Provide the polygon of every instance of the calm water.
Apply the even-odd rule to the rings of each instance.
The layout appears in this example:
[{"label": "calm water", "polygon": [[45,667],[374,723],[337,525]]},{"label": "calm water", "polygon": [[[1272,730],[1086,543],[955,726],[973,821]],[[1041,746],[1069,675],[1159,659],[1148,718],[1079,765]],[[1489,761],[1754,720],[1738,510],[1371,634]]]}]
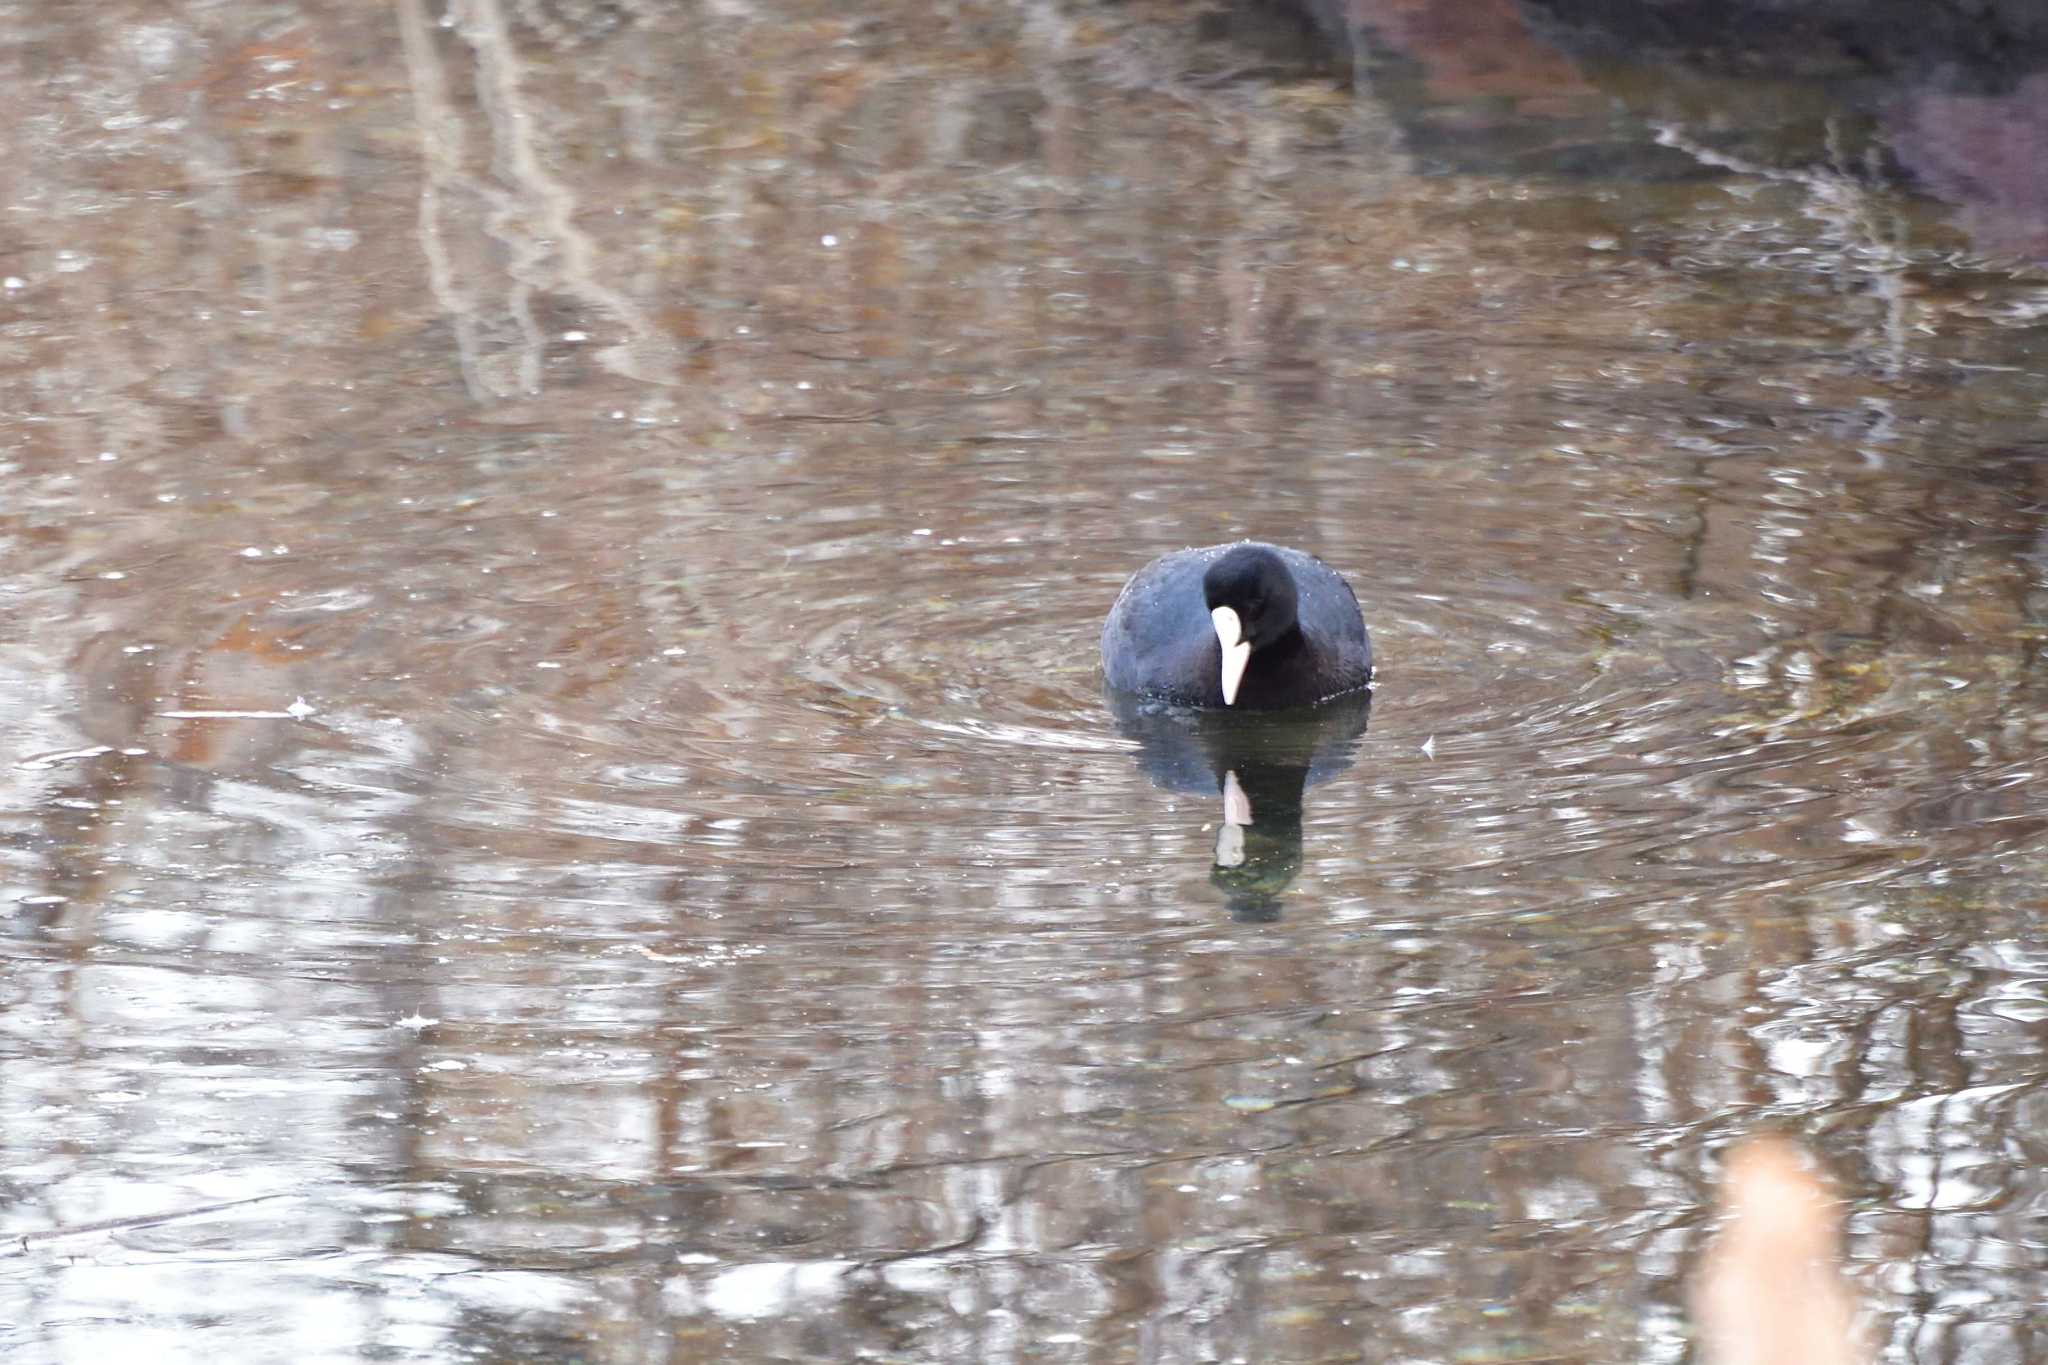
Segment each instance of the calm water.
[{"label": "calm water", "polygon": [[[1854,1199],[1848,1243],[1894,1362],[2012,1362],[2048,1354],[2042,849],[2048,643],[2048,222],[2041,92],[1726,80],[1579,65],[1489,4],[1459,33],[1389,0],[1351,89],[1249,36],[1202,40],[1180,7],[777,0],[50,4],[0,2],[0,664],[0,1354],[23,1365],[80,1361],[1679,1361],[1718,1149],[1762,1122],[1804,1136]],[[1382,659],[1371,713],[1201,729],[1104,705],[1094,638],[1122,577],[1155,552],[1247,534],[1310,547],[1352,576]],[[1239,772],[1255,821],[1223,829],[1219,772]]]}]

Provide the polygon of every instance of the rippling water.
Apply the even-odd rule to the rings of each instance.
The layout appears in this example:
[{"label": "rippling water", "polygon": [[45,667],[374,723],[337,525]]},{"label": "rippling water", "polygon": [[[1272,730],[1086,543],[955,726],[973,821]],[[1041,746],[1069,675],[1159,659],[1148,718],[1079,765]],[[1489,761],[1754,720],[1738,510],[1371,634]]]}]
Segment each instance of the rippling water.
[{"label": "rippling water", "polygon": [[[1373,5],[1386,56],[1348,88],[1243,34],[1206,42],[1177,10],[1085,5],[517,4],[220,7],[0,5],[11,88],[0,196],[0,695],[13,741],[0,801],[0,1344],[10,1360],[1679,1360],[1717,1149],[1761,1122],[1805,1136],[1850,1194],[1849,1247],[1896,1361],[2000,1362],[2041,1354],[2042,859],[2043,274],[2028,258],[2025,197],[1945,172],[2011,119],[1994,97],[1912,89],[1854,124],[1917,176],[1917,194],[1806,138],[1831,89],[1656,79],[1577,63],[1504,17],[1486,35],[1435,31]],[[1248,534],[1312,548],[1352,577],[1381,660],[1371,712],[1208,730],[1106,704],[1093,649],[1125,575],[1160,551]],[[1232,852],[1221,774],[1247,789],[1255,821]]]}]

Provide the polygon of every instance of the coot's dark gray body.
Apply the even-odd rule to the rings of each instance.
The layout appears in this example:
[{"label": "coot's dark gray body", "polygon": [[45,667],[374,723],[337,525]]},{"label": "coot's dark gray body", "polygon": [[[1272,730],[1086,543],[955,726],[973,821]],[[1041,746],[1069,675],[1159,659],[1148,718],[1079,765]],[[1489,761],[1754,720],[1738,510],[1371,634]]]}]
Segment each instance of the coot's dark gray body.
[{"label": "coot's dark gray body", "polygon": [[1247,545],[1277,554],[1295,583],[1298,633],[1253,650],[1233,707],[1248,709],[1271,709],[1309,705],[1369,686],[1372,673],[1371,643],[1354,595],[1345,579],[1317,557],[1284,547],[1241,542],[1167,554],[1139,570],[1127,583],[1109,613],[1100,641],[1106,683],[1111,689],[1198,707],[1223,707],[1222,649],[1205,595],[1204,578],[1210,566],[1226,554]]}]

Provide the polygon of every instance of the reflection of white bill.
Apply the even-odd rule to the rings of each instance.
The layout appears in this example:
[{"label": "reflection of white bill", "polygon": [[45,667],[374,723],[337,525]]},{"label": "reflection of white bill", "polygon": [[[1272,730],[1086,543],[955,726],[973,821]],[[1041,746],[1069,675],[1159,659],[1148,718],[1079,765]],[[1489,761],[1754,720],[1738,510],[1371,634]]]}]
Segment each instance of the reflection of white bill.
[{"label": "reflection of white bill", "polygon": [[1214,858],[1215,866],[1223,868],[1235,868],[1243,865],[1245,858],[1245,826],[1227,823],[1219,827]]},{"label": "reflection of white bill", "polygon": [[1214,862],[1217,867],[1236,868],[1245,862],[1245,828],[1253,822],[1251,804],[1234,770],[1225,772],[1223,787],[1223,822],[1218,832]]},{"label": "reflection of white bill", "polygon": [[1223,786],[1224,818],[1227,825],[1246,826],[1253,823],[1253,814],[1248,796],[1244,791],[1234,770],[1226,772]]}]

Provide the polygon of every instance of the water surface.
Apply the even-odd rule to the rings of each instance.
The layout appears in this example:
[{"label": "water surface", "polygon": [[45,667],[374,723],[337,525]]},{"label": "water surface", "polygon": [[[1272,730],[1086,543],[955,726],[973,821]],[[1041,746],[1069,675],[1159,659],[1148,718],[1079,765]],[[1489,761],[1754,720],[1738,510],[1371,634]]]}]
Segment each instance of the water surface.
[{"label": "water surface", "polygon": [[[10,722],[0,806],[0,1343],[10,1360],[1678,1361],[1718,1148],[1761,1122],[1803,1135],[1853,1197],[1849,1246],[1899,1362],[2003,1362],[2042,1353],[2042,950],[2045,294],[2025,197],[1951,171],[2014,126],[1997,93],[1661,73],[1575,59],[1515,19],[1445,33],[1386,3],[1350,83],[1260,31],[1209,38],[1176,7],[767,3],[0,4],[10,118],[0,121],[0,711]],[[1348,572],[1366,606],[1382,671],[1370,712],[1232,748],[1118,716],[1101,696],[1093,642],[1122,578],[1155,552],[1245,535],[1303,545]],[[1260,817],[1228,859],[1219,753]]]}]

